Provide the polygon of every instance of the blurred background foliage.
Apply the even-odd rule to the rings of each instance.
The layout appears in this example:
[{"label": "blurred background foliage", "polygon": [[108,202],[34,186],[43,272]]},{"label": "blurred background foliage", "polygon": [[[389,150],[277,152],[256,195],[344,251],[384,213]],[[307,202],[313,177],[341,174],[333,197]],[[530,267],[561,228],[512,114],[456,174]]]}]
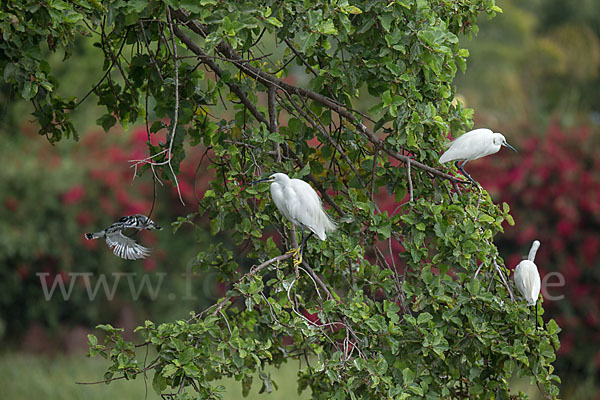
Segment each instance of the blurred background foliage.
[{"label": "blurred background foliage", "polygon": [[[5,139],[0,149],[0,270],[0,331],[2,348],[8,352],[0,366],[1,376],[9,376],[8,371],[18,368],[14,351],[28,349],[52,353],[77,346],[71,345],[101,320],[132,328],[148,317],[158,322],[184,316],[189,310],[201,308],[223,289],[207,274],[192,278],[193,300],[182,301],[190,289],[181,275],[193,264],[198,242],[210,236],[204,229],[209,221],[200,221],[196,228],[185,225],[174,235],[167,223],[196,210],[196,195],[205,191],[209,172],[201,167],[202,154],[189,154],[181,168],[182,191],[187,207],[181,205],[171,187],[156,185],[158,200],[153,208],[153,182],[150,172],[132,182],[133,173],[127,161],[145,155],[147,138],[143,127],[115,128],[106,134],[94,125],[104,110],[89,99],[72,115],[81,142],[63,141],[53,147],[36,134],[29,122],[30,105],[15,98],[8,86],[0,86],[0,129]],[[539,239],[542,244],[537,261],[542,276],[555,270],[565,277],[565,286],[548,290],[553,295],[565,294],[564,300],[545,301],[546,319],[555,318],[563,330],[556,368],[563,381],[563,398],[597,398],[600,392],[600,157],[597,150],[600,139],[600,4],[597,0],[563,1],[559,0],[499,1],[504,12],[489,23],[480,20],[477,40],[463,42],[470,51],[466,73],[457,75],[456,83],[459,100],[475,110],[476,127],[486,126],[501,132],[520,150],[518,158],[504,152],[472,163],[470,171],[490,193],[496,203],[509,202],[516,224],[498,237],[497,244],[504,259],[513,267],[525,256],[532,240]],[[68,303],[58,296],[45,302],[37,273],[49,273],[50,281],[61,275],[67,284],[70,271],[99,273],[128,272],[155,274],[167,273],[159,297],[133,301],[127,285],[119,285],[113,302],[100,295],[91,303],[83,287],[76,287]],[[101,229],[123,214],[151,212],[154,219],[168,228],[157,233],[139,235],[137,240],[156,249],[153,257],[142,262],[127,262],[114,257],[104,243],[83,241],[84,232]],[[73,50],[74,57],[63,65],[60,53],[48,56],[60,80],[59,94],[82,98],[102,74],[101,54],[90,38],[81,38]],[[32,370],[45,369],[50,361],[28,356],[22,367]],[[52,368],[73,369],[73,364],[61,358]],[[93,380],[103,369],[91,367],[89,380]],[[0,386],[20,385],[19,379],[8,379]],[[46,398],[61,398],[60,394],[45,393]],[[289,368],[275,373],[290,374]]]},{"label": "blurred background foliage", "polygon": [[[81,325],[92,328],[99,321],[120,321],[132,328],[149,316],[168,321],[175,316],[185,317],[189,311],[209,304],[214,279],[206,276],[192,276],[188,279],[180,275],[191,271],[195,258],[194,244],[209,234],[204,230],[192,230],[191,225],[183,226],[176,237],[168,224],[190,210],[182,206],[175,191],[169,186],[156,185],[157,202],[153,206],[154,186],[151,173],[133,180],[133,170],[129,166],[128,159],[145,157],[147,136],[143,128],[133,129],[125,135],[114,132],[107,133],[93,129],[83,134],[80,143],[65,143],[52,147],[37,135],[33,126],[24,124],[20,127],[21,136],[7,142],[2,150],[5,167],[0,170],[0,189],[2,205],[0,209],[0,276],[4,287],[0,294],[0,323],[6,341],[18,340],[31,324],[42,325],[54,333],[59,328],[66,329]],[[82,234],[100,230],[115,221],[119,216],[150,212],[153,218],[167,227],[161,231],[139,233],[135,239],[147,246],[156,248],[152,256],[139,262],[128,262],[113,255],[103,240],[86,241]],[[153,288],[160,284],[160,296],[153,300],[149,290],[141,290],[141,301],[133,301],[137,295],[132,293],[125,277],[117,287],[115,296],[110,302],[96,278],[105,273],[109,290],[113,288],[114,273],[132,273],[135,288],[140,288],[144,273],[149,273],[149,283]],[[182,193],[188,204],[195,200],[193,184],[201,155],[190,155],[182,165],[180,177]],[[57,285],[51,301],[46,301],[40,284],[42,278],[50,289],[57,280],[62,280],[67,290],[75,278],[74,288],[69,301],[64,301]],[[100,293],[90,302],[82,277],[73,278],[73,273],[92,273],[91,288]],[[194,296],[191,290],[207,292],[205,296]],[[206,175],[196,181],[205,186],[208,179]],[[134,314],[135,320],[125,321]],[[50,341],[47,345],[51,349],[54,344]]]},{"label": "blurred background foliage", "polygon": [[558,118],[564,125],[589,124],[599,125],[600,121],[600,77],[598,73],[600,66],[600,2],[592,0],[569,2],[557,0],[534,0],[525,2],[514,0],[505,0],[500,4],[504,12],[490,23],[480,22],[480,30],[477,39],[463,43],[470,51],[467,73],[457,75],[456,83],[460,94],[469,107],[474,108],[481,122],[497,129],[511,130],[526,126],[536,129],[541,125],[545,125],[550,117]]}]

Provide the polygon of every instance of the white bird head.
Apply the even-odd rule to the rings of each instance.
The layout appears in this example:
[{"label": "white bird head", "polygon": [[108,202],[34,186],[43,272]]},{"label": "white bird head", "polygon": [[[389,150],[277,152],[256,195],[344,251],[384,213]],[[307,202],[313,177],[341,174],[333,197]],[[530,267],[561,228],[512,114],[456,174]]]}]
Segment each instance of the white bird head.
[{"label": "white bird head", "polygon": [[518,152],[514,147],[507,143],[507,142],[503,134],[499,133],[494,133],[493,141],[494,145],[499,146],[503,146],[507,147],[516,152]]},{"label": "white bird head", "polygon": [[276,182],[285,185],[289,183],[290,179],[286,174],[282,173],[274,173],[267,178],[261,179],[253,182],[250,184],[255,184],[263,182],[268,182],[272,183]]},{"label": "white bird head", "polygon": [[273,173],[269,178],[270,181],[282,184],[286,184],[289,183],[290,179],[286,174],[282,173]]}]

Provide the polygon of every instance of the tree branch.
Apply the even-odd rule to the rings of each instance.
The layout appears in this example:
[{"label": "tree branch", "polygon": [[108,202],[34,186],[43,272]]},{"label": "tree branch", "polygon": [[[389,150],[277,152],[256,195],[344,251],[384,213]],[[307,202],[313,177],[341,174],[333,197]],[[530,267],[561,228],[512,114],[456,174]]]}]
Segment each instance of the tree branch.
[{"label": "tree branch", "polygon": [[[192,52],[198,55],[204,63],[220,77],[223,74],[221,68],[215,63],[213,59],[207,56],[198,45],[178,27],[176,25],[172,27],[175,34]],[[267,127],[271,126],[269,122],[266,118],[257,108],[255,104],[250,101],[245,93],[239,86],[232,82],[226,82],[231,91],[235,94],[254,116],[258,121],[264,123]],[[331,198],[324,189],[322,185],[310,172],[307,177],[317,188],[326,202],[335,209],[337,213],[341,216],[345,214],[341,209]],[[301,169],[306,165],[302,161],[285,142],[281,145],[296,162]]]},{"label": "tree branch", "polygon": [[[351,112],[347,108],[328,97],[304,88],[295,86],[281,80],[251,65],[246,61],[226,42],[222,41],[216,47],[217,51],[232,62],[236,67],[246,74],[253,77],[258,81],[268,87],[274,85],[278,88],[290,94],[294,94],[311,99],[329,108],[347,119],[362,133],[366,136],[369,141],[378,146],[390,156],[402,162],[407,163],[410,157],[391,149],[387,149],[384,145],[384,141],[377,136],[374,132],[370,130]],[[203,37],[207,36],[206,28],[196,21],[190,20],[184,11],[177,10],[172,12],[175,17],[185,24],[193,31]],[[412,165],[439,177],[458,183],[466,183],[466,182],[451,175],[412,159],[411,160]]]},{"label": "tree branch", "polygon": [[[276,109],[275,104],[275,93],[276,95],[275,87],[271,85],[268,88],[268,108],[270,123],[270,131],[273,133],[279,133],[278,122],[278,118]],[[276,161],[279,165],[281,162],[281,153],[280,144],[277,140],[274,145],[274,149],[276,156]]]},{"label": "tree branch", "polygon": [[[223,71],[213,59],[213,58],[204,53],[200,47],[176,25],[173,28],[175,35],[194,53],[220,78],[222,77]],[[269,122],[266,118],[257,108],[255,104],[250,101],[245,93],[237,84],[228,81],[226,83],[230,89],[248,109],[258,121],[264,123],[268,128]],[[180,13],[173,10],[173,14],[177,17]]]},{"label": "tree branch", "polygon": [[[289,101],[292,105],[305,120],[322,134],[330,143],[337,151],[342,157],[353,171],[362,187],[366,187],[366,184],[364,182],[355,166],[341,147],[328,133],[316,116],[313,113],[313,117],[320,123],[318,123],[294,101],[292,97],[287,93],[285,93]],[[307,107],[306,108],[310,110],[311,110]]]}]

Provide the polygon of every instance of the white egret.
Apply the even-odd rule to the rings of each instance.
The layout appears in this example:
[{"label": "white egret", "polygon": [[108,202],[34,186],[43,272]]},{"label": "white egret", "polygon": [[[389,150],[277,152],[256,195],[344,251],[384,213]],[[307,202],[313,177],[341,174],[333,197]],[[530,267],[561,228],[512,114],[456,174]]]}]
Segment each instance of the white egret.
[{"label": "white egret", "polygon": [[[476,181],[469,176],[464,169],[464,165],[469,161],[477,159],[488,155],[497,153],[501,146],[508,147],[517,153],[516,149],[506,142],[505,137],[500,133],[495,133],[491,130],[486,128],[480,128],[468,132],[454,140],[449,144],[449,148],[445,151],[439,159],[439,163],[444,163],[454,161],[456,166],[463,175],[477,186],[479,186]],[[458,163],[462,160],[462,164]]]},{"label": "white egret", "polygon": [[[540,245],[539,241],[535,239],[529,252],[528,259],[521,261],[514,270],[514,280],[517,287],[520,292],[530,306],[535,306],[538,299],[541,287],[541,279],[535,263],[534,262],[537,251]],[[536,327],[537,325],[537,311],[536,313]]]},{"label": "white egret", "polygon": [[304,235],[304,228],[308,229],[319,237],[320,240],[325,240],[328,232],[332,232],[336,229],[336,225],[325,212],[322,206],[321,200],[315,190],[307,183],[299,179],[290,179],[285,173],[275,173],[266,178],[251,183],[271,182],[270,189],[272,199],[280,212],[293,224],[300,227],[302,232],[302,242],[298,249],[291,250],[295,253],[296,260],[295,261],[296,265],[300,264],[302,260],[302,253],[305,240]]},{"label": "white egret", "polygon": [[152,230],[161,230],[162,228],[153,221],[144,215],[138,214],[123,217],[103,230],[95,233],[87,233],[84,235],[87,240],[91,240],[100,238],[104,238],[114,254],[122,258],[130,260],[141,259],[147,257],[150,253],[150,249],[140,245],[131,238],[124,235],[122,231],[128,229],[135,229],[139,231],[143,229]]}]

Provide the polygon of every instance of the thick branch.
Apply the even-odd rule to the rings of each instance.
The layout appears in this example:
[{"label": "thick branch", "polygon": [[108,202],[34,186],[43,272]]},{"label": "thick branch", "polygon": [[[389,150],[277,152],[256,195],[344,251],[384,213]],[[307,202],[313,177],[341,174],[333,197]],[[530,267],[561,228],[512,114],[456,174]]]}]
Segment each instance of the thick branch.
[{"label": "thick branch", "polygon": [[[177,26],[174,26],[173,29],[176,36],[194,53],[217,75],[221,78],[223,71],[214,60],[213,58],[204,53],[198,45]],[[257,108],[255,104],[250,101],[242,89],[234,83],[230,82],[226,82],[231,91],[235,94],[259,122],[264,123],[268,128],[269,122],[266,118]],[[172,12],[174,13],[172,14],[179,15],[179,13]]]},{"label": "thick branch", "polygon": [[[217,46],[217,51],[230,60],[240,70],[246,74],[253,77],[266,86],[270,86],[274,85],[278,88],[290,94],[296,94],[313,100],[329,108],[347,119],[376,146],[379,147],[392,157],[405,163],[410,159],[411,164],[421,169],[452,182],[465,183],[464,181],[413,159],[394,150],[388,149],[384,146],[384,141],[364,125],[361,120],[343,106],[328,97],[304,88],[295,86],[287,83],[251,65],[245,60],[226,42],[222,41]],[[178,19],[189,26],[193,31],[206,38],[207,33],[205,28],[198,21],[189,20],[186,14],[182,10],[178,10],[173,13]]]},{"label": "thick branch", "polygon": [[[173,30],[176,36],[194,53],[216,74],[221,78],[222,72],[220,67],[216,64],[212,58],[207,56],[198,45],[178,27],[174,25]],[[266,118],[248,98],[244,91],[237,85],[232,82],[226,82],[231,91],[235,94],[254,116],[258,121],[263,123],[269,128],[270,123]],[[311,174],[308,174],[307,177],[317,188],[326,202],[335,209],[337,213],[341,216],[345,214],[341,209],[331,198],[324,189],[320,182]],[[299,167],[302,168],[306,165],[302,161],[285,142],[281,144],[295,160]]]}]

